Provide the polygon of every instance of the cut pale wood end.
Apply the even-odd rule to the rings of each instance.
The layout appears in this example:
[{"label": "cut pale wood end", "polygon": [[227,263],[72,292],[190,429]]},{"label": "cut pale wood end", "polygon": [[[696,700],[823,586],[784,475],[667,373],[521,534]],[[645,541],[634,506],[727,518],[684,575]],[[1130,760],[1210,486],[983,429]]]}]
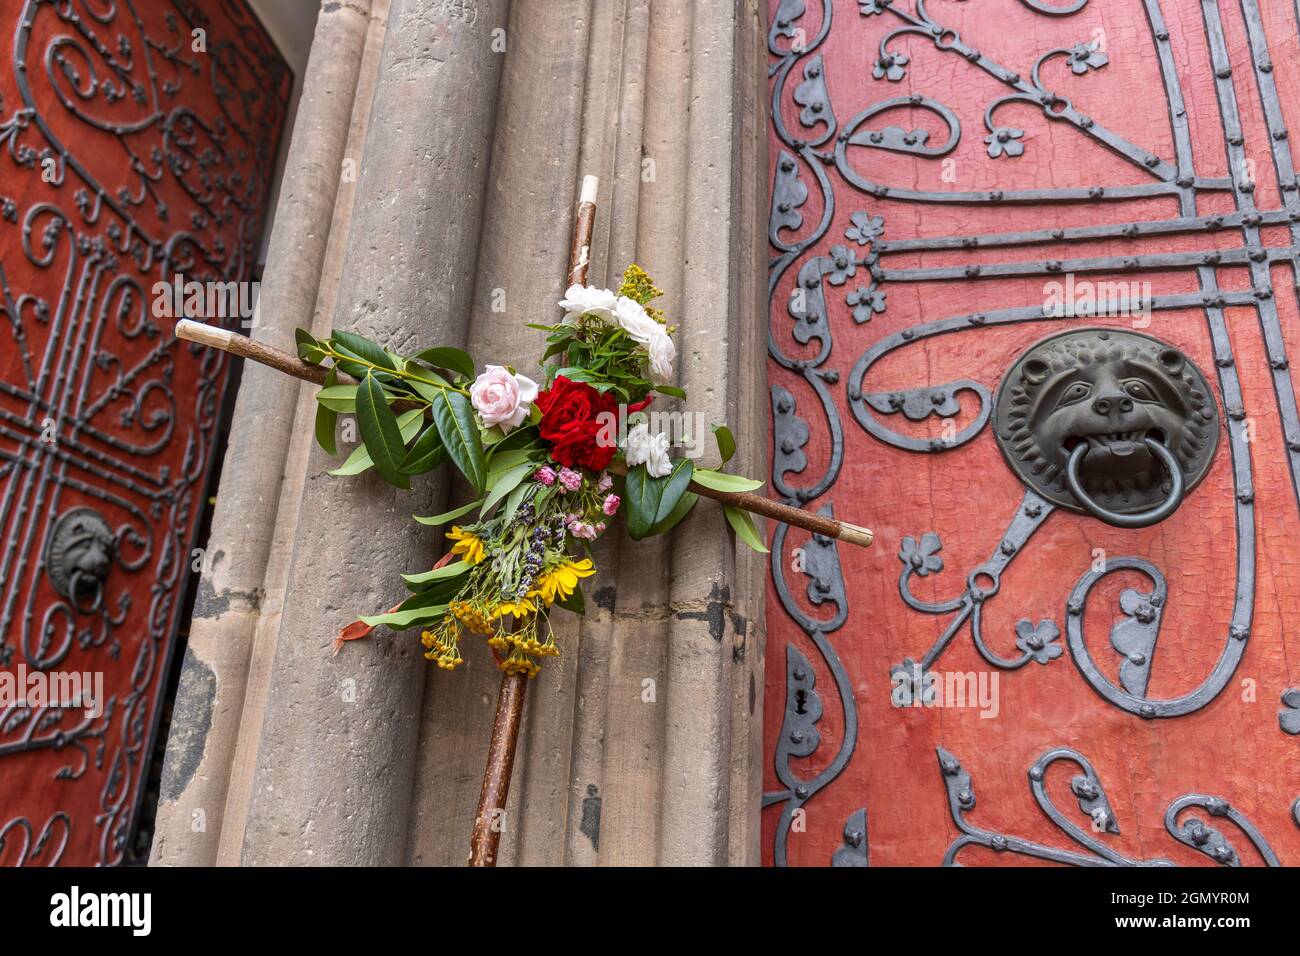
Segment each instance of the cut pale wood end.
[{"label": "cut pale wood end", "polygon": [[840,522],[840,531],[837,539],[865,547],[870,546],[875,538],[873,532],[869,529],[846,522]]},{"label": "cut pale wood end", "polygon": [[187,319],[182,319],[175,325],[175,334],[177,338],[220,349],[226,351],[234,336],[234,332]]},{"label": "cut pale wood end", "polygon": [[598,191],[599,177],[592,175],[588,175],[583,178],[580,196],[580,204],[590,203],[595,204]]}]

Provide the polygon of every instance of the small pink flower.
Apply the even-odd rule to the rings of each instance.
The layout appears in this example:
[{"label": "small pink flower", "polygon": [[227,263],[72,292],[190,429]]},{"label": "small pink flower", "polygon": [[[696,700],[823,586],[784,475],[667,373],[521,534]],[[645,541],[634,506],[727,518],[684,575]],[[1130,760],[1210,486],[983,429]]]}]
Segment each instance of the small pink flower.
[{"label": "small pink flower", "polygon": [[576,537],[587,540],[595,540],[597,533],[597,529],[587,522],[575,522],[570,529],[572,534]]},{"label": "small pink flower", "polygon": [[551,486],[555,483],[557,476],[555,470],[548,466],[543,466],[534,473],[534,480],[545,486]]},{"label": "small pink flower", "polygon": [[577,492],[581,486],[582,480],[581,473],[566,467],[560,470],[558,477],[560,483],[568,492]]},{"label": "small pink flower", "polygon": [[597,490],[602,493],[608,491],[613,485],[613,477],[607,472],[602,472],[597,485]]},{"label": "small pink flower", "polygon": [[612,516],[616,513],[622,501],[619,496],[611,494],[604,499],[602,509],[605,515]]},{"label": "small pink flower", "polygon": [[606,523],[602,521],[597,523],[594,527],[595,532],[599,534],[603,533],[606,529]]}]

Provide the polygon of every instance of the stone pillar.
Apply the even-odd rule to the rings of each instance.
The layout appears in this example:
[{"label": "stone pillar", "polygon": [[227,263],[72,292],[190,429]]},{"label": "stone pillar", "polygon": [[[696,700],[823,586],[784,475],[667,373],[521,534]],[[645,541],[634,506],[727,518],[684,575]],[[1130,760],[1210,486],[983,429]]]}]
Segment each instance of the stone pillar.
[{"label": "stone pillar", "polygon": [[[678,326],[679,380],[690,392],[689,410],[732,425],[742,449],[734,470],[766,475],[765,5],[758,0],[466,0],[393,0],[391,26],[374,72],[373,109],[357,104],[353,130],[367,129],[355,199],[340,186],[314,329],[355,328],[402,352],[437,344],[468,344],[479,363],[534,364],[540,336],[523,323],[557,317],[578,184],[584,173],[602,178],[589,282],[615,286],[629,261],[641,263],[668,293],[661,304]],[[308,398],[297,412],[241,720],[221,735],[237,737],[218,856],[219,863],[464,864],[500,675],[483,645],[466,644],[466,667],[448,675],[423,662],[416,635],[382,632],[330,656],[331,637],[359,612],[386,608],[402,594],[397,573],[428,566],[444,546],[410,522],[410,514],[442,510],[446,478],[422,477],[411,492],[394,492],[374,479],[328,477],[333,460],[308,452],[313,404]],[[670,537],[634,543],[613,534],[598,542],[587,616],[554,615],[561,651],[531,684],[500,854],[500,864],[753,864],[758,862],[765,563],[735,541],[715,503],[704,501]],[[199,719],[190,712],[174,726],[172,748],[180,754]],[[370,104],[368,64],[356,95]]]},{"label": "stone pillar", "polygon": [[[293,408],[299,389],[295,381],[251,362],[244,369],[207,550],[209,557],[200,585],[174,709],[173,732],[166,753],[151,864],[205,865],[215,863],[235,742],[241,720],[254,632],[258,621],[286,457],[294,425]],[[314,294],[320,281],[367,28],[370,0],[352,0],[347,4],[322,4],[284,171],[253,337],[279,348],[294,350],[294,327],[311,325]]]},{"label": "stone pillar", "polygon": [[[690,397],[689,409],[735,425],[746,453],[734,467],[763,476],[767,429],[765,366],[766,346],[763,245],[760,240],[767,176],[763,101],[759,94],[763,18],[749,2],[719,5],[712,16],[691,18],[690,109],[685,119],[688,163],[680,255],[687,265],[681,287],[680,382]],[[718,505],[704,501],[674,532],[658,862],[663,865],[756,864],[758,860],[757,812],[761,783],[754,742],[761,737],[762,637],[765,562],[719,527],[724,521]],[[720,109],[697,109],[708,102],[722,105]]]},{"label": "stone pillar", "polygon": [[[255,633],[242,719],[235,748],[217,859],[218,866],[234,866],[240,863],[262,727],[271,689],[271,672],[280,630],[293,547],[296,540],[310,453],[314,442],[315,388],[303,383],[298,392],[295,433],[290,441],[258,626]],[[354,99],[344,162],[345,174],[340,181],[312,323],[313,335],[326,337],[333,321],[355,201],[357,173],[364,149],[387,24],[389,0],[371,0],[369,27]]]},{"label": "stone pillar", "polygon": [[[578,180],[588,172],[602,178],[590,282],[616,286],[626,264],[639,261],[668,293],[661,304],[677,325],[681,384],[690,392],[689,410],[732,425],[744,451],[735,468],[760,477],[766,473],[765,132],[764,18],[756,2],[514,0],[497,121],[471,339],[478,362],[535,362],[538,346],[523,321],[555,316]],[[553,615],[561,657],[549,659],[531,685],[501,847],[501,864],[558,865],[758,862],[765,563],[734,541],[717,506],[707,500],[671,538],[634,542],[612,536],[598,542],[587,616]],[[409,862],[439,866],[464,863],[499,678],[482,648],[466,645],[466,667],[451,675],[430,670],[421,721]],[[483,306],[492,288],[505,289],[507,309],[495,314]]]},{"label": "stone pillar", "polygon": [[[404,861],[425,664],[417,641],[383,636],[355,643],[336,658],[328,652],[333,635],[356,614],[387,606],[400,596],[397,573],[428,565],[437,553],[431,536],[409,518],[421,508],[437,510],[445,497],[445,477],[419,479],[414,493],[396,492],[371,475],[341,480],[324,474],[338,463],[315,449],[310,459],[254,776],[242,857],[244,864],[390,864]],[[467,334],[497,88],[503,59],[492,32],[506,24],[507,0],[450,5],[433,0],[395,0],[392,6],[360,176],[333,326],[371,336],[396,351],[411,352],[436,344],[463,344]]]}]

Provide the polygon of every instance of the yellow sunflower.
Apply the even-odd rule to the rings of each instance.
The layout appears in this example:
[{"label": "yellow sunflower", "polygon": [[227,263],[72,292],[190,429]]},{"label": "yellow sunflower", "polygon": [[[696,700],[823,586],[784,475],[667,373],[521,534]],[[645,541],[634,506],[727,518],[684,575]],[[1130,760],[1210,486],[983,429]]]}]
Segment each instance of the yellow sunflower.
[{"label": "yellow sunflower", "polygon": [[453,526],[451,530],[446,533],[446,537],[456,542],[452,549],[452,553],[460,555],[471,564],[477,564],[485,559],[485,549],[483,540],[472,533],[464,530],[458,526]]},{"label": "yellow sunflower", "polygon": [[495,620],[507,615],[517,618],[522,618],[537,611],[536,603],[528,597],[523,597],[511,602],[503,602],[497,605],[491,612],[491,617]]},{"label": "yellow sunflower", "polygon": [[549,605],[558,600],[562,601],[570,597],[576,588],[580,579],[593,575],[596,571],[591,559],[585,558],[579,561],[567,559],[539,576],[533,590],[529,592],[529,596],[539,596]]}]

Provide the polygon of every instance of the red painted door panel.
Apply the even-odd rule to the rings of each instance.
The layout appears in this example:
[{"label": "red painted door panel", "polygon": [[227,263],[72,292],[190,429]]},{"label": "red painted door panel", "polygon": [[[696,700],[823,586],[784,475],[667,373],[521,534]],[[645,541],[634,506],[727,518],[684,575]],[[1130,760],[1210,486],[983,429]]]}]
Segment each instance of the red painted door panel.
[{"label": "red painted door panel", "polygon": [[[1300,120],[1300,32],[1292,0],[865,0],[853,3],[777,0],[770,4],[773,486],[780,495],[876,530],[869,551],[779,531],[774,536],[765,713],[764,853],[777,865],[1122,864],[1300,864],[1300,657],[1290,636],[1300,605],[1294,544],[1300,531],[1300,427],[1291,357],[1300,346],[1300,203],[1288,124]],[[1213,452],[1206,475],[1167,519],[1130,529],[1055,504],[1028,488],[1000,449],[1059,486],[1076,436],[1045,450],[1038,426],[1078,397],[1037,390],[1040,380],[1080,377],[1093,410],[1112,369],[1146,364],[1143,382],[1121,381],[1117,400],[1204,410],[1196,440]],[[1005,411],[995,410],[1000,388],[1021,355],[1046,337],[1088,329],[1110,330],[1092,349],[1058,348],[1038,371],[1012,374]],[[1079,453],[1127,456],[1144,436],[1117,428]],[[1100,486],[1115,501],[1131,492]]]},{"label": "red painted door panel", "polygon": [[208,476],[229,367],[222,354],[181,345],[154,308],[154,284],[179,274],[194,282],[251,280],[292,76],[243,0],[11,0],[0,14],[6,68],[0,74],[0,607],[0,668],[11,674],[103,674],[102,715],[39,697],[0,707],[0,865],[114,864],[124,856],[146,769]]}]

